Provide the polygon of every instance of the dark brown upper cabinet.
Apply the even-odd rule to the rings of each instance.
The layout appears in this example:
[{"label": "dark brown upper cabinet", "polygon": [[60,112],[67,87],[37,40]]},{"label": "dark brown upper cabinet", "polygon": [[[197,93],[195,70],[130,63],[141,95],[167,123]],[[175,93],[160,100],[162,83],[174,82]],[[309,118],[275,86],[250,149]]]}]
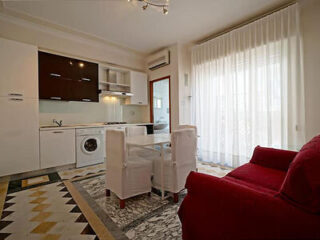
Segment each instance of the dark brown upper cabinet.
[{"label": "dark brown upper cabinet", "polygon": [[80,60],[56,55],[43,52],[39,52],[39,99],[45,99],[71,101],[99,102],[98,83],[98,64]]}]

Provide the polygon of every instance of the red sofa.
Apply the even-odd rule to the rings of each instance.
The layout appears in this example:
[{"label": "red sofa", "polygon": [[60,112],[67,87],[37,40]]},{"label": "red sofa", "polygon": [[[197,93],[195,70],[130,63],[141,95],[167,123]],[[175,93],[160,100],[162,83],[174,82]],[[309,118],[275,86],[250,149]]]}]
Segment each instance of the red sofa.
[{"label": "red sofa", "polygon": [[256,147],[250,162],[234,170],[224,177],[220,178],[204,174],[192,172],[187,179],[186,186],[188,193],[181,205],[178,213],[182,224],[183,239],[187,240],[256,239],[320,239],[320,136],[317,136],[304,146],[299,153],[295,152],[261,147]]}]

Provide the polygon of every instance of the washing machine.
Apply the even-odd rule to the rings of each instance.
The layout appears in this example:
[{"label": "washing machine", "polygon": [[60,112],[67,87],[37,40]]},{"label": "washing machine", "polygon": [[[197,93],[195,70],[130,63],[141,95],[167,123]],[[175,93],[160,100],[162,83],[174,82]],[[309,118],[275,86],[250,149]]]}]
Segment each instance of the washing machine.
[{"label": "washing machine", "polygon": [[76,163],[76,167],[82,167],[105,162],[105,132],[104,128],[97,128],[93,127],[91,128],[84,128],[76,129],[76,155],[77,159]]}]

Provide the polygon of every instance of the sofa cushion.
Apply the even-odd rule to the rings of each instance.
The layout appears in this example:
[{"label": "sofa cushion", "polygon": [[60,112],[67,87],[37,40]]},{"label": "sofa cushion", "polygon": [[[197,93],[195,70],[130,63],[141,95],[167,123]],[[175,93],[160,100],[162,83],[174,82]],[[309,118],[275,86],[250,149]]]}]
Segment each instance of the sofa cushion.
[{"label": "sofa cushion", "polygon": [[297,154],[297,152],[293,151],[283,150],[271,148],[269,148],[257,146],[254,151],[252,158],[249,163],[252,163],[257,164],[265,167],[272,168],[284,171],[288,170],[290,164],[293,160]]},{"label": "sofa cushion", "polygon": [[295,205],[313,213],[320,213],[320,135],[315,137],[311,141],[304,145],[291,164],[286,177],[284,181],[283,185],[280,191],[280,195],[285,199]]},{"label": "sofa cushion", "polygon": [[256,164],[248,163],[237,168],[231,172],[227,175],[228,179],[233,178],[237,180],[240,180],[248,183],[247,186],[255,186],[259,189],[264,188],[277,192],[278,192],[282,185],[286,175],[286,172],[270,168],[267,168]]}]

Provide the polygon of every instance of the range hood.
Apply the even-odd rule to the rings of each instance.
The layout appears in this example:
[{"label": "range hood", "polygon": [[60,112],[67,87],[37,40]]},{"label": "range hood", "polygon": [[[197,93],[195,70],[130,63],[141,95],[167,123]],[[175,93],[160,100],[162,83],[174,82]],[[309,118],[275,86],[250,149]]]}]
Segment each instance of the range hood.
[{"label": "range hood", "polygon": [[133,96],[133,94],[129,92],[112,91],[110,91],[102,90],[100,93],[101,95],[106,96],[112,96],[125,97],[129,97]]}]

